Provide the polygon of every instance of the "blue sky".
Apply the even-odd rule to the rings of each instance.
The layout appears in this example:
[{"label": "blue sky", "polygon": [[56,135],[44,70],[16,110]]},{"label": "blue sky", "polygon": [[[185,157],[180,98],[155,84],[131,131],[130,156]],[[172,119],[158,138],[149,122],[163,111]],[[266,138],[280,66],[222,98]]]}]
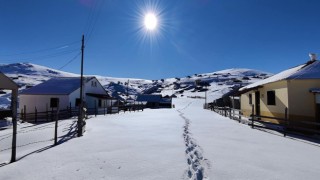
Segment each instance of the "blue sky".
[{"label": "blue sky", "polygon": [[[81,35],[85,34],[86,43],[85,52],[85,74],[96,74],[105,76],[156,79],[175,77],[182,77],[198,73],[212,72],[229,68],[250,68],[275,73],[307,61],[309,52],[319,53],[320,30],[320,1],[316,0],[175,0],[58,0],[51,1],[36,0],[0,0],[0,63],[29,62],[76,73],[80,73],[80,55]],[[153,11],[158,17],[158,28],[154,31],[146,31],[143,25],[144,14]]]}]

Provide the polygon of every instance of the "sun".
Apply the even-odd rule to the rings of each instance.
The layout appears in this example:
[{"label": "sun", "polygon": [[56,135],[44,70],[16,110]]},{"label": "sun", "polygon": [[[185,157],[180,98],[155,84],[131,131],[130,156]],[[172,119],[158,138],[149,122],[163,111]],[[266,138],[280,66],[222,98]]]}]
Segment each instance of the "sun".
[{"label": "sun", "polygon": [[155,14],[153,13],[149,13],[145,15],[144,20],[144,24],[146,29],[150,31],[152,31],[156,29],[158,22],[158,20]]}]

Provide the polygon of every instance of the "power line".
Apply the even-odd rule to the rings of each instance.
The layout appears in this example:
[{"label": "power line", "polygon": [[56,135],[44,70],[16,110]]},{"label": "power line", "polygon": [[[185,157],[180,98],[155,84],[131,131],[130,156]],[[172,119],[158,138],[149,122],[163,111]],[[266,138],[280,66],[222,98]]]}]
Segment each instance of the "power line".
[{"label": "power line", "polygon": [[[80,50],[78,48],[76,49],[66,51],[62,51],[57,53],[54,53],[46,55],[33,57],[24,58],[20,58],[19,61],[27,61],[32,62],[40,60],[49,59],[55,57],[61,56],[72,53]],[[5,61],[16,61],[12,59],[10,60],[2,60]]]},{"label": "power line", "polygon": [[15,56],[22,55],[31,54],[35,54],[48,51],[53,50],[57,50],[64,49],[70,47],[70,45],[76,44],[80,42],[81,41],[76,41],[72,42],[64,44],[57,46],[56,46],[49,48],[41,49],[39,50],[29,51],[17,53],[9,54],[0,55],[1,56]]},{"label": "power line", "polygon": [[94,5],[90,8],[89,14],[87,18],[86,23],[84,27],[84,33],[87,35],[85,32],[88,32],[90,27],[92,23],[93,16],[97,6],[97,2],[99,1],[94,1]]},{"label": "power line", "polygon": [[[99,2],[97,1],[94,6],[95,7],[91,9],[89,16],[87,20],[88,20],[86,24],[87,26],[85,34],[87,38],[85,44],[87,44],[91,37],[94,30],[96,26],[96,24],[100,16],[102,8],[105,2],[105,1],[101,0]],[[98,9],[97,11],[97,6],[99,6]],[[95,12],[96,10],[96,14]]]},{"label": "power line", "polygon": [[82,52],[80,52],[75,55],[77,56],[75,56],[62,66],[59,68],[57,69],[59,70],[63,69],[65,67],[75,60],[81,53]]}]

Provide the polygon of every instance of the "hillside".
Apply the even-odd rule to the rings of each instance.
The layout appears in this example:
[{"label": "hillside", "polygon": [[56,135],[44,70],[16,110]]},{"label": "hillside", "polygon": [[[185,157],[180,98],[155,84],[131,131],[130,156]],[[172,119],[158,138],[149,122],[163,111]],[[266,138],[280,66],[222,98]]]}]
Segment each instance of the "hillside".
[{"label": "hillside", "polygon": [[[123,99],[127,98],[127,93],[132,99],[138,94],[151,94],[174,95],[178,97],[204,97],[205,90],[207,92],[208,102],[220,97],[223,94],[229,92],[232,88],[246,85],[260,80],[270,76],[272,74],[256,70],[235,68],[209,73],[195,74],[184,77],[178,77],[156,80],[137,79],[129,78],[118,78],[112,77],[96,76],[111,96]],[[0,65],[0,72],[4,73],[18,84],[21,90],[32,87],[49,79],[55,77],[68,77],[79,76],[79,75],[58,70],[30,63],[15,63],[13,64],[8,64]],[[0,97],[0,107],[5,108],[10,104],[10,96],[9,91],[2,91]]]}]

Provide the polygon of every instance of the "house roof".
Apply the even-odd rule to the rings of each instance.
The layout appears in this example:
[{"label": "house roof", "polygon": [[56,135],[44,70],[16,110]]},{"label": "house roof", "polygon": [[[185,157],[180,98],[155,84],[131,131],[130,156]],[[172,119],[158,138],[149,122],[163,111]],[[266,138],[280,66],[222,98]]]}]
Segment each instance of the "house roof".
[{"label": "house roof", "polygon": [[17,90],[18,89],[18,85],[8,77],[4,74],[1,71],[0,74],[0,89],[9,89],[13,90],[13,89]]},{"label": "house roof", "polygon": [[320,79],[320,61],[316,60],[317,61],[310,61],[304,64],[283,71],[270,77],[260,81],[256,82],[244,87],[240,88],[239,92],[240,91],[245,91],[251,89],[253,89],[266,84],[283,80],[302,79]]},{"label": "house roof", "polygon": [[[80,88],[80,77],[61,77],[59,78],[53,78],[43,83],[37,85],[29,89],[24,90],[21,94],[28,95],[67,95],[73,92],[79,88]],[[95,77],[85,77],[83,81],[87,82]]]},{"label": "house roof", "polygon": [[149,102],[160,102],[162,98],[162,96],[160,95],[138,95],[137,99],[135,100],[137,101],[141,101],[146,102],[144,101]]}]

